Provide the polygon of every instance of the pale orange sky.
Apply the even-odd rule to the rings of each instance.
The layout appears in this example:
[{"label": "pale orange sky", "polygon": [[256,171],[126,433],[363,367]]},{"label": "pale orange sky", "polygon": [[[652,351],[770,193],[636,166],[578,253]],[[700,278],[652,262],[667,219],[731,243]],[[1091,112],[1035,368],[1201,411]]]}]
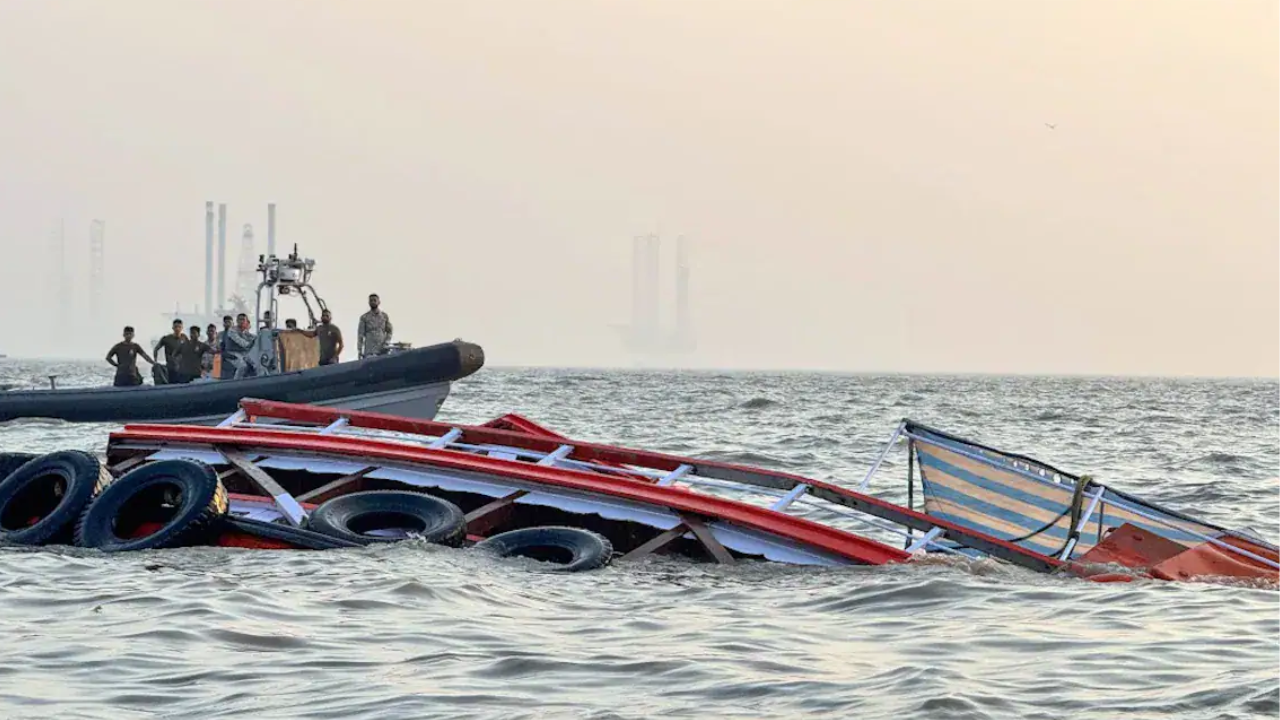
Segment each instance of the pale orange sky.
[{"label": "pale orange sky", "polygon": [[[698,353],[669,361],[692,366],[900,371],[1246,375],[1280,375],[1280,53],[1276,2],[1179,0],[1047,2],[1006,1],[471,2],[0,0],[0,292],[8,327],[0,352],[102,354],[128,321],[145,337],[165,331],[162,311],[203,302],[204,201],[228,203],[228,276],[237,266],[241,223],[251,222],[265,244],[265,203],[278,202],[278,238],[319,259],[318,285],[350,335],[368,292],[379,291],[402,339],[423,345],[460,336],[483,344],[490,364],[624,365],[629,361],[611,324],[629,320],[631,236],[650,231],[691,237]],[[48,238],[63,217],[82,311],[90,219],[107,220],[108,327],[74,326],[70,345],[24,330],[18,313],[44,323],[56,315]]]}]

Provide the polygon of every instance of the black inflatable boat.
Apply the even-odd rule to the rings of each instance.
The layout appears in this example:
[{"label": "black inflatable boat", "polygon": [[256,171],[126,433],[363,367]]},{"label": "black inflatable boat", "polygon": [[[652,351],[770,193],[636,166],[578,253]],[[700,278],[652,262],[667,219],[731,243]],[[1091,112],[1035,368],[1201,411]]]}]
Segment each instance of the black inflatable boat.
[{"label": "black inflatable boat", "polygon": [[449,393],[451,382],[475,373],[485,364],[481,346],[456,339],[455,341],[336,364],[235,380],[199,380],[186,384],[0,391],[0,422],[26,418],[44,418],[75,422],[149,422],[215,424],[237,411],[241,399],[248,397],[388,413],[413,418],[433,419]]}]

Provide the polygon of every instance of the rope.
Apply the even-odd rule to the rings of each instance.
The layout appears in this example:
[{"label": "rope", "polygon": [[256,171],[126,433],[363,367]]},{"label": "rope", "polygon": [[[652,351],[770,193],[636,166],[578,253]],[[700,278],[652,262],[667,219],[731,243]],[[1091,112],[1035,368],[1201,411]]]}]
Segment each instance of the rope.
[{"label": "rope", "polygon": [[1034,537],[1054,526],[1065,516],[1070,515],[1070,525],[1067,539],[1052,555],[1059,555],[1073,539],[1078,539],[1079,535],[1077,528],[1081,514],[1085,489],[1092,481],[1091,475],[1083,475],[1076,479],[1075,486],[1071,503],[1046,524],[1033,531],[1022,536],[1007,539],[1008,542],[1017,543]]}]

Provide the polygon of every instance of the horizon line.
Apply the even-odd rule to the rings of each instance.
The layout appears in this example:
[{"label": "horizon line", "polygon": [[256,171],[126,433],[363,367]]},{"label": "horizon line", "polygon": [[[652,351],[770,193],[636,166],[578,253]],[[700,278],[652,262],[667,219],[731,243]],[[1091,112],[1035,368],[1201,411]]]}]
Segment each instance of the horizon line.
[{"label": "horizon line", "polygon": [[[546,364],[526,364],[486,364],[480,369],[509,370],[566,370],[589,371],[722,373],[746,374],[753,373],[835,375],[872,377],[887,376],[930,377],[1016,377],[1039,378],[1187,380],[1264,380],[1280,382],[1280,375],[1209,375],[1189,373],[1185,374],[1129,374],[1114,372],[1017,371],[893,370],[860,370],[817,367],[783,368],[757,367],[752,368],[730,367],[651,366]],[[20,356],[8,355],[5,360],[98,363],[96,358],[69,356]]]}]

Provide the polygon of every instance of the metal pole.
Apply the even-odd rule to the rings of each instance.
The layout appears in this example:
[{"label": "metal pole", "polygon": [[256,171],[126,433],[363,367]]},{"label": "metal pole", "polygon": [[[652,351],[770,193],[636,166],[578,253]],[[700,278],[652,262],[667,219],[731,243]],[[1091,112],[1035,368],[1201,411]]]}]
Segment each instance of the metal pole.
[{"label": "metal pole", "polygon": [[689,274],[686,239],[683,235],[677,237],[676,256],[676,294],[675,303],[677,348],[682,351],[690,350],[692,343],[692,330],[689,303]]},{"label": "metal pole", "polygon": [[268,230],[267,253],[268,257],[275,255],[275,203],[268,203]]},{"label": "metal pole", "polygon": [[204,301],[206,313],[212,313],[213,293],[213,226],[214,221],[213,202],[207,200],[205,216],[206,250],[205,286]]},{"label": "metal pole", "polygon": [[857,492],[864,492],[868,486],[873,476],[892,449],[900,434],[903,430],[905,426],[905,421],[901,421],[894,431],[885,447],[863,480],[857,487]]},{"label": "metal pole", "polygon": [[[225,283],[225,265],[226,223],[226,204],[222,202],[219,206],[218,249],[217,267],[218,281],[218,295],[216,299],[216,305],[220,308],[226,302]],[[215,308],[211,306],[205,311],[211,314],[215,313]]]},{"label": "metal pole", "polygon": [[[914,440],[908,438],[907,448],[908,458],[908,510],[914,510],[914,479],[915,463]],[[913,528],[908,527],[908,539],[910,540],[913,536]]]}]

